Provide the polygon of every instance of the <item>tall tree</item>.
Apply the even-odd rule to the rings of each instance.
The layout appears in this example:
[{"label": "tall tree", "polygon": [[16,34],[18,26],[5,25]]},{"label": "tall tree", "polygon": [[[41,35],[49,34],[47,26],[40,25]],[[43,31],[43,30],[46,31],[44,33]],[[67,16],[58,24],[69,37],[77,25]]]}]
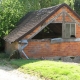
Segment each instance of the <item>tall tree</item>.
[{"label": "tall tree", "polygon": [[80,0],[75,0],[74,3],[74,9],[80,16]]},{"label": "tall tree", "polygon": [[11,32],[9,31],[15,27],[15,24],[20,18],[24,13],[23,9],[24,11],[24,8],[20,3],[18,0],[14,1],[16,0],[2,0],[0,4],[0,37],[5,37],[3,36],[9,33],[7,32]]},{"label": "tall tree", "polygon": [[59,4],[59,0],[40,0],[40,4],[41,8],[43,8],[53,6]]},{"label": "tall tree", "polygon": [[[2,38],[6,35],[14,28],[16,23],[25,13],[23,5],[23,3],[21,4],[19,0],[1,0],[0,3],[0,50],[2,45],[3,47],[4,44]],[[26,8],[26,10],[27,10],[27,9]]]},{"label": "tall tree", "polygon": [[66,3],[67,4],[72,8],[74,8],[74,0],[40,0],[41,9],[42,8],[52,6],[57,5],[62,3]]},{"label": "tall tree", "polygon": [[40,5],[39,0],[18,0],[21,2],[22,5],[22,2],[25,10],[26,8],[28,12],[33,10],[37,10],[41,8]]}]

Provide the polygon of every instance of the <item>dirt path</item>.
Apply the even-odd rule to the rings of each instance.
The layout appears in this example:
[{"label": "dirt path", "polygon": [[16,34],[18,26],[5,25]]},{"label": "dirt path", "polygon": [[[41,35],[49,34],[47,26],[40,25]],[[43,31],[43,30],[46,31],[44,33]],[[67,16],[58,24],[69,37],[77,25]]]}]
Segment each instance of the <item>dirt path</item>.
[{"label": "dirt path", "polygon": [[0,80],[42,80],[36,77],[37,76],[32,76],[28,74],[25,74],[21,72],[16,69],[15,69],[10,66],[4,66],[6,65],[2,66],[1,64],[0,69]]}]

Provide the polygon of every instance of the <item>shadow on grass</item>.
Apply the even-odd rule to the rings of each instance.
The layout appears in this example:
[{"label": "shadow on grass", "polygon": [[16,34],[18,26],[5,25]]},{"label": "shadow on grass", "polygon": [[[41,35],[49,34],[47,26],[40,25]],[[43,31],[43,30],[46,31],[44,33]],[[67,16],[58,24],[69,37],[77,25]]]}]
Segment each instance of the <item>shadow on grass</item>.
[{"label": "shadow on grass", "polygon": [[39,61],[41,60],[37,60],[29,59],[31,60],[21,59],[13,59],[9,60],[9,58],[3,59],[5,58],[0,58],[0,70],[9,71],[14,70],[26,64],[34,63],[35,62]]},{"label": "shadow on grass", "polygon": [[27,59],[13,59],[9,61],[11,65],[12,65],[17,68],[19,68],[19,67],[24,65],[27,64],[34,63],[42,60],[31,59],[25,60]]},{"label": "shadow on grass", "polygon": [[[12,69],[7,69],[9,68],[6,69],[7,71],[17,69],[20,67],[22,70],[24,65],[25,66],[26,65],[25,69],[26,68],[28,67],[29,68],[28,66],[30,66],[26,64],[31,64],[31,67],[34,67],[36,65],[41,66],[35,62],[44,61],[40,59],[27,59],[29,60],[25,59],[10,59],[12,60],[6,59],[0,59],[0,65],[5,66],[10,68]],[[59,60],[60,61],[56,60],[48,60],[51,61],[55,62],[53,61],[58,62],[64,62],[66,61]],[[12,66],[14,68],[11,68]],[[69,62],[72,63],[74,62]],[[4,67],[3,69],[5,70]],[[66,63],[67,63],[68,62],[66,62]],[[32,63],[33,63],[33,64],[32,65]],[[48,64],[48,63],[47,62],[47,64]],[[44,64],[43,63],[43,65],[44,65]]]},{"label": "shadow on grass", "polygon": [[33,63],[41,60],[29,59],[30,60],[24,59],[9,59],[9,55],[5,53],[1,52],[0,55],[0,69],[7,70],[7,71],[16,69],[26,64]]},{"label": "shadow on grass", "polygon": [[[41,59],[27,59],[29,60],[25,59],[12,59],[8,62],[16,68],[18,68],[24,65],[37,62],[42,61]],[[67,61],[59,60],[52,60],[44,59],[46,60],[51,61],[55,62],[53,61],[58,62],[71,63],[75,63],[79,64],[80,62],[69,61],[65,60]]]},{"label": "shadow on grass", "polygon": [[8,58],[3,59],[5,58],[0,58],[0,70],[9,71],[16,69],[13,67],[12,68],[12,64],[11,66]]}]

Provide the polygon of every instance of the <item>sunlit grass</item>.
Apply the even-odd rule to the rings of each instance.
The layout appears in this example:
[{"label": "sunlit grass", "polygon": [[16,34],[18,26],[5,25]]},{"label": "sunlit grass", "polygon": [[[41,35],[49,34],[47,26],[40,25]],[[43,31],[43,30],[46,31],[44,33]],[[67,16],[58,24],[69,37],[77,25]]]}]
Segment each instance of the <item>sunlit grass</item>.
[{"label": "sunlit grass", "polygon": [[49,80],[49,79],[54,80],[80,80],[80,64],[67,63],[61,62],[52,61],[46,60],[13,60],[12,59],[11,64],[13,64],[19,67],[19,70],[23,71],[25,73],[35,74],[41,77],[43,77]]}]

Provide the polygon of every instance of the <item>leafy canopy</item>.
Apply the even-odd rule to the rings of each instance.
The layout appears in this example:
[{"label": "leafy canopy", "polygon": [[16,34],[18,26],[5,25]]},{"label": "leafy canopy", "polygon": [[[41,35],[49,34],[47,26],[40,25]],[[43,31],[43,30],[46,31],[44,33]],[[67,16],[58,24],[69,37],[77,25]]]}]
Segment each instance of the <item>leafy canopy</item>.
[{"label": "leafy canopy", "polygon": [[10,31],[11,30],[14,28],[16,23],[24,14],[25,13],[24,10],[23,4],[22,4],[17,0],[2,0],[0,3],[0,37],[4,37],[4,35],[8,34]]}]

